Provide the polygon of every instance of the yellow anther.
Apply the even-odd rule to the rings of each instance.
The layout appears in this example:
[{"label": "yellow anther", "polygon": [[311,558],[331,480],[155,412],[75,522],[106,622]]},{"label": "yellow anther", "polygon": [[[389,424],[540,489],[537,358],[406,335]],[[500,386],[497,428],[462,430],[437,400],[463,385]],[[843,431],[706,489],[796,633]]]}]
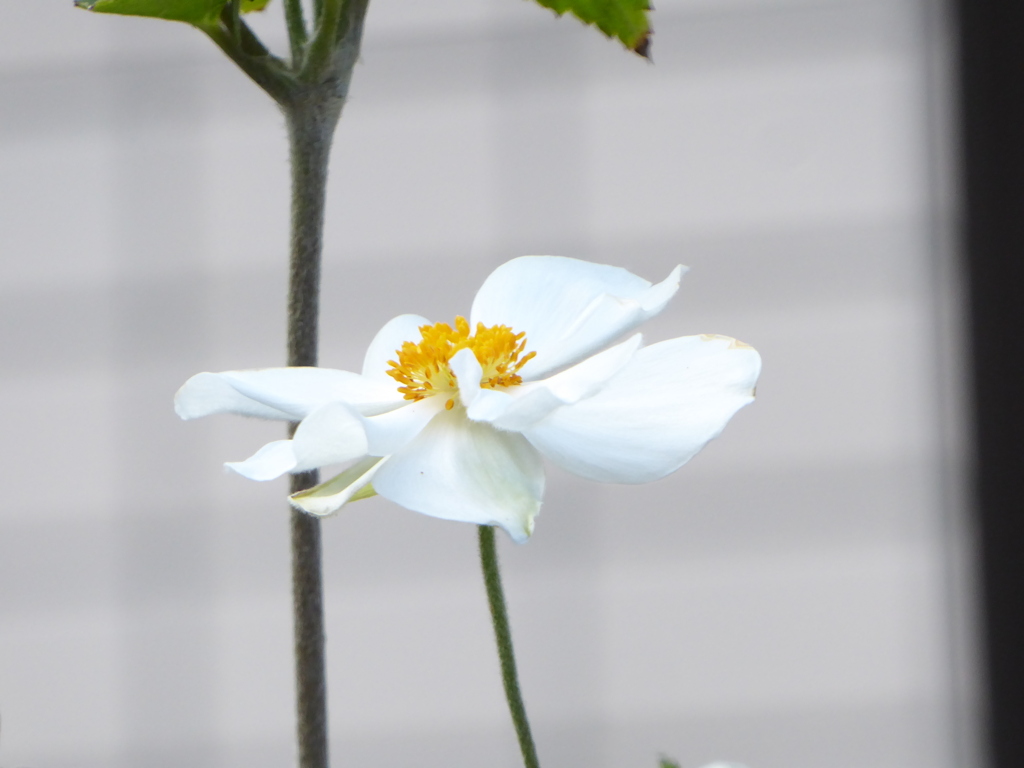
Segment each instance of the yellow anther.
[{"label": "yellow anther", "polygon": [[[450,359],[459,351],[467,348],[472,350],[483,371],[479,386],[487,388],[509,387],[521,384],[523,379],[517,373],[536,353],[524,353],[526,342],[524,333],[514,333],[511,328],[501,325],[487,327],[478,322],[475,333],[471,334],[468,321],[460,316],[455,319],[455,328],[445,323],[420,327],[421,339],[418,343],[406,342],[396,351],[397,360],[388,361],[391,368],[386,372],[399,383],[398,391],[402,393],[405,399],[418,400],[440,392],[453,392],[457,390],[457,381],[449,366]],[[446,402],[446,409],[454,408],[454,398]]]}]

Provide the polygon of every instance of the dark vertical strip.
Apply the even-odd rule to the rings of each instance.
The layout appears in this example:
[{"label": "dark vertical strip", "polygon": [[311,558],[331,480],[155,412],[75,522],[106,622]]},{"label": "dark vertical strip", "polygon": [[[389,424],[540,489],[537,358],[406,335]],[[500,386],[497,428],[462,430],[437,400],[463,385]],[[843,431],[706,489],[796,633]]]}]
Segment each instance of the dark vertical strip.
[{"label": "dark vertical strip", "polygon": [[984,661],[987,672],[987,716],[990,757],[994,768],[1024,767],[1024,0],[957,0],[960,50],[961,126],[963,140],[964,240],[969,288],[976,452],[975,483],[981,550],[982,603],[984,612]]},{"label": "dark vertical strip", "polygon": [[[318,362],[318,339],[320,284],[327,179],[332,141],[348,91],[351,74],[359,55],[367,0],[348,0],[338,7],[338,0],[331,7],[339,9],[339,39],[331,39],[324,72],[320,73],[322,82],[303,87],[294,82],[282,107],[287,120],[290,145],[292,196],[288,308],[288,366],[316,366]],[[291,531],[296,680],[298,768],[329,768],[321,529],[319,519],[291,509]],[[291,487],[293,493],[308,489],[318,482],[317,471],[293,475]],[[319,23],[325,6],[317,2],[315,16]],[[320,45],[315,38],[313,44],[319,51]]]},{"label": "dark vertical strip", "polygon": [[[319,294],[326,185],[331,142],[341,107],[339,100],[328,100],[324,103],[300,104],[287,111],[291,149],[292,185],[292,230],[288,309],[288,366],[317,366]],[[328,731],[320,519],[291,509],[291,532],[299,768],[328,768]],[[293,475],[291,490],[297,492],[314,486],[318,480],[316,471]]]}]

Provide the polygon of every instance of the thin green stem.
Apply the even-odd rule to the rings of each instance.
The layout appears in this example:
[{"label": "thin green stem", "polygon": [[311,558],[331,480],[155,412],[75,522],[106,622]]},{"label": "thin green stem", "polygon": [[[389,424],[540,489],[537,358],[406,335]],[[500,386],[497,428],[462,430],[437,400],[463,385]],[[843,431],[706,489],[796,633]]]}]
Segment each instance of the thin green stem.
[{"label": "thin green stem", "polygon": [[243,45],[242,41],[241,26],[240,0],[229,0],[224,9],[228,22],[228,27],[236,46],[241,50]]},{"label": "thin green stem", "polygon": [[[292,573],[298,760],[298,768],[327,768],[329,764],[325,645],[323,601],[321,533],[319,519],[292,509],[291,516]],[[293,493],[312,487],[318,480],[317,471],[292,476],[291,488]]]},{"label": "thin green stem", "polygon": [[324,0],[322,13],[316,24],[313,36],[308,45],[300,73],[300,79],[306,82],[315,82],[320,80],[330,65],[331,59],[335,54],[338,37],[338,31],[342,16],[343,6],[352,4],[343,0]]},{"label": "thin green stem", "polygon": [[228,28],[219,22],[201,27],[202,31],[255,82],[279,104],[286,103],[294,92],[296,84],[283,62],[269,54],[244,22],[240,21],[241,45]]},{"label": "thin green stem", "polygon": [[255,34],[246,22],[240,17],[238,21],[238,26],[241,43],[241,48],[248,56],[263,59],[271,66],[275,67],[281,72],[286,72],[285,62],[272,55]]},{"label": "thin green stem", "polygon": [[286,23],[288,32],[293,70],[297,71],[301,68],[307,39],[307,30],[303,14],[301,0],[284,0],[284,7]]},{"label": "thin green stem", "polygon": [[479,526],[479,547],[481,563],[495,635],[500,662],[504,689],[526,768],[539,768],[539,763],[519,685],[510,627],[500,573],[493,526]]}]

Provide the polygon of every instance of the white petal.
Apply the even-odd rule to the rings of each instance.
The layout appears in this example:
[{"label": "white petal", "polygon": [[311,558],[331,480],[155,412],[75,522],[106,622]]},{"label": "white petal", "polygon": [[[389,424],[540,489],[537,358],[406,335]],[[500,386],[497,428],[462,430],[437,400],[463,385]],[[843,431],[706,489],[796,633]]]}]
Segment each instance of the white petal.
[{"label": "white petal", "polygon": [[218,413],[231,413],[268,419],[294,419],[294,415],[272,407],[241,393],[221,374],[205,372],[192,376],[177,392],[174,399],[175,411],[180,418],[188,420]]},{"label": "white petal", "polygon": [[390,367],[389,361],[395,360],[397,351],[406,340],[417,343],[421,340],[419,327],[433,324],[427,319],[419,315],[405,314],[394,318],[384,325],[370,344],[364,359],[363,376],[386,383],[397,389],[397,382],[386,374]]},{"label": "white petal", "polygon": [[536,382],[533,386],[548,389],[564,404],[571,404],[592,396],[602,389],[613,377],[623,370],[639,349],[642,341],[642,334],[636,334],[625,341],[588,358],[572,367],[541,381]]},{"label": "white petal", "polygon": [[546,456],[571,472],[594,480],[623,483],[647,482],[668,475],[695,455],[707,442],[719,434],[736,411],[753,400],[753,392],[760,370],[760,358],[755,350],[725,336],[695,336],[670,340],[639,350],[630,363],[597,394],[574,405],[559,408],[523,434]]},{"label": "white petal", "polygon": [[335,401],[320,407],[303,420],[299,425],[292,440],[280,440],[269,443],[244,462],[229,462],[225,466],[250,479],[263,481],[274,479],[288,472],[301,472],[331,464],[344,462],[366,455],[368,445],[363,425],[365,420],[349,406]]},{"label": "white petal", "polygon": [[443,397],[436,396],[417,401],[404,401],[406,405],[384,414],[364,419],[363,424],[368,440],[368,453],[374,456],[385,456],[394,453],[412,441],[438,412],[444,410],[445,402]]},{"label": "white petal", "polygon": [[464,406],[469,407],[479,396],[482,390],[480,384],[483,374],[482,368],[473,351],[467,348],[461,350],[449,359],[449,368],[456,377],[459,389],[460,400]]},{"label": "white petal", "polygon": [[295,469],[298,463],[293,449],[292,440],[278,440],[265,445],[255,454],[243,462],[226,462],[224,466],[251,480],[262,481],[272,480]]},{"label": "white petal", "polygon": [[328,465],[346,462],[367,455],[368,443],[362,419],[350,406],[339,402],[333,402],[320,407],[304,419],[297,428],[292,441],[292,447],[296,462],[293,472],[302,472]]},{"label": "white petal", "polygon": [[376,493],[370,484],[375,474],[388,458],[368,457],[329,480],[310,489],[289,496],[292,505],[299,510],[321,517],[333,514],[348,502],[372,496]]},{"label": "white petal", "polygon": [[507,391],[502,391],[480,387],[483,371],[472,350],[463,348],[450,359],[449,364],[458,382],[460,400],[470,418],[475,421],[491,422],[501,417],[516,402],[509,392],[519,389],[519,386]]},{"label": "white petal", "polygon": [[379,494],[411,510],[439,518],[503,527],[517,542],[525,541],[533,531],[533,519],[539,511],[544,483],[541,461],[535,449],[518,434],[500,432],[488,425],[469,421],[459,409],[440,412],[411,444],[394,455],[379,471],[374,480],[374,487]]},{"label": "white petal", "polygon": [[[520,400],[529,400],[526,392],[518,393],[523,396],[518,399],[509,393],[521,388],[516,387],[508,390],[501,390],[478,388],[467,408],[467,416],[474,421],[493,423],[501,419],[514,407],[529,408],[533,403],[528,401],[524,406],[520,404]],[[543,391],[539,394],[543,395],[547,391]],[[513,428],[508,431],[517,431]]]},{"label": "white petal", "polygon": [[639,333],[626,341],[589,358],[547,379],[510,388],[502,393],[484,389],[466,413],[473,420],[486,421],[503,430],[522,431],[537,423],[557,408],[573,404],[596,394],[617,374],[626,366],[639,348],[642,338]]},{"label": "white petal", "polygon": [[676,267],[662,283],[654,285],[624,269],[557,256],[528,256],[511,260],[497,269],[487,278],[477,294],[472,307],[471,325],[481,322],[488,326],[502,324],[526,334],[527,350],[538,354],[522,368],[523,378],[534,379],[582,359],[661,311],[677,290],[683,267]]},{"label": "white petal", "polygon": [[309,367],[292,367],[245,371],[229,371],[221,373],[201,373],[189,379],[175,396],[175,410],[182,419],[191,419],[218,413],[230,413],[274,419],[300,420],[320,406],[333,401],[344,401],[366,415],[385,412],[398,406],[403,400],[397,389],[348,371]]}]

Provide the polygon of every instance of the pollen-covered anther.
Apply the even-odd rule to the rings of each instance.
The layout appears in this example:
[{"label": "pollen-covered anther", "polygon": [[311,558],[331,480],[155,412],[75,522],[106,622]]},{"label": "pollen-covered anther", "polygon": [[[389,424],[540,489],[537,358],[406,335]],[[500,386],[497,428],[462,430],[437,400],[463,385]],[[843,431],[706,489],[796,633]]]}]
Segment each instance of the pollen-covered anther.
[{"label": "pollen-covered anther", "polygon": [[[535,356],[535,352],[524,353],[526,345],[525,333],[515,333],[508,326],[500,325],[487,327],[478,322],[475,332],[471,334],[468,321],[460,316],[455,319],[454,328],[445,322],[420,327],[421,339],[418,343],[406,342],[396,351],[397,360],[388,361],[391,368],[386,372],[399,383],[398,391],[408,400],[420,400],[435,394],[457,391],[457,379],[450,369],[449,362],[456,353],[467,348],[472,350],[483,371],[479,386],[487,388],[503,388],[521,384],[520,369]],[[453,407],[455,400],[449,399],[445,407]]]}]

